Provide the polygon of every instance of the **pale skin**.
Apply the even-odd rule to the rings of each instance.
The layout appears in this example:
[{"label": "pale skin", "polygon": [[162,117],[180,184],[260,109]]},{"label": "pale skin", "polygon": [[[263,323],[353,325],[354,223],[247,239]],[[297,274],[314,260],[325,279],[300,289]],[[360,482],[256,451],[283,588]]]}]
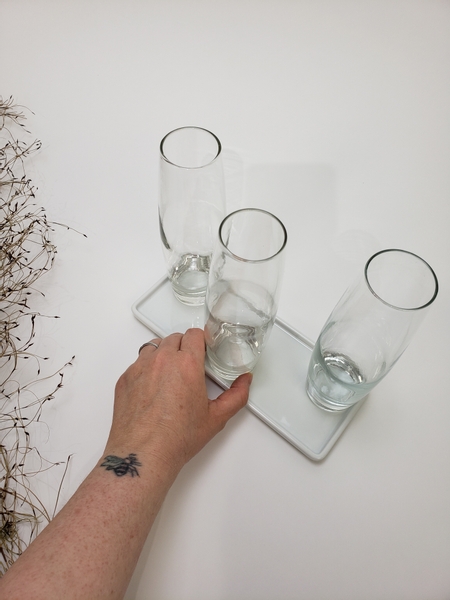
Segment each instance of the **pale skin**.
[{"label": "pale skin", "polygon": [[[251,377],[250,373],[240,376],[230,388],[213,401],[208,399],[204,373],[205,348],[203,330],[191,329],[184,334],[173,334],[162,340],[152,340],[160,347],[144,346],[137,359],[120,378],[116,385],[113,420],[107,444],[100,460],[70,500],[9,570],[0,581],[0,599],[17,600],[94,600],[123,598],[146,538],[167,493],[182,467],[210,441],[247,402]],[[119,462],[121,468],[113,470]]]}]

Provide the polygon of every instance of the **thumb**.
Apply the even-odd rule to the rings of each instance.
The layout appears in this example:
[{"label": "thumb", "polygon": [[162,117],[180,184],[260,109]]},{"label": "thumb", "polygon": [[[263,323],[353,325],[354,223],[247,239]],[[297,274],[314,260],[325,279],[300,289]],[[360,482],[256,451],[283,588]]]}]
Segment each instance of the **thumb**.
[{"label": "thumb", "polygon": [[222,426],[224,426],[228,420],[247,404],[249,394],[249,390],[253,377],[252,373],[245,373],[236,379],[228,390],[224,391],[215,401],[211,403],[211,408],[214,412],[217,419],[222,422]]}]

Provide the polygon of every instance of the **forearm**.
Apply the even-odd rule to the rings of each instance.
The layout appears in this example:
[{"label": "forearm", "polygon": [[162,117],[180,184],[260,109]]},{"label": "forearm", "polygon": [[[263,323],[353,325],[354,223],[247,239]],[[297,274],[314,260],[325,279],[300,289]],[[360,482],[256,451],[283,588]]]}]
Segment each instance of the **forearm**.
[{"label": "forearm", "polygon": [[102,458],[73,497],[10,569],[0,582],[0,600],[101,600],[122,598],[146,538],[165,496],[182,466],[204,447],[247,402],[251,377],[248,373],[240,377],[214,401],[208,400],[204,369],[205,348],[203,331],[191,328],[186,334],[173,334],[153,345],[145,346],[138,358],[119,379],[116,386],[113,421],[108,442]]},{"label": "forearm", "polygon": [[176,472],[170,472],[161,461],[150,454],[141,454],[137,457],[141,463],[133,477],[130,471],[118,477],[112,469],[100,466],[111,449],[107,448],[106,453],[72,498],[11,568],[0,582],[0,598],[11,600],[33,599],[60,600],[122,598],[146,538],[166,494],[176,476]]}]

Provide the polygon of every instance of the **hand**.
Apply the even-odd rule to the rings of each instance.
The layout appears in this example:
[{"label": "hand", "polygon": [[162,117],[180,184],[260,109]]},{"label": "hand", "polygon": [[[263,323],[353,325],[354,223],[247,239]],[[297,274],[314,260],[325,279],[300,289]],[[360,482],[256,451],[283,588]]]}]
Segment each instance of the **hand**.
[{"label": "hand", "polygon": [[200,329],[189,329],[185,334],[175,333],[162,340],[153,340],[159,347],[148,345],[142,348],[138,358],[119,379],[116,386],[113,422],[106,449],[107,453],[122,455],[134,452],[141,458],[148,452],[164,461],[169,469],[175,473],[224,427],[228,420],[247,403],[252,374],[241,375],[233,384],[231,388],[212,401],[208,399],[204,369],[205,349],[204,332]]},{"label": "hand", "polygon": [[[208,442],[247,401],[251,375],[243,375],[216,400],[210,401],[207,396],[204,366],[205,349],[204,334],[201,329],[191,329],[184,334],[173,334],[162,340],[154,340],[160,347],[144,346],[134,364],[130,366],[117,382],[112,426],[104,455],[68,502],[0,581],[0,598],[41,598],[46,600],[92,598],[123,598],[129,581],[145,540],[168,491],[182,466]],[[135,462],[130,469],[130,459],[120,476],[118,468],[106,469],[105,460],[130,458],[135,453]]]}]

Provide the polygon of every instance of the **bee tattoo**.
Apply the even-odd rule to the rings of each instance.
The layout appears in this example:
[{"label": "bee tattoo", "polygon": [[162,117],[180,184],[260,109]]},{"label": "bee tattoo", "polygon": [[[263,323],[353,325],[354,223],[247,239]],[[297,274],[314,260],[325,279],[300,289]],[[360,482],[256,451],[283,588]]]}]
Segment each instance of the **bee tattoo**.
[{"label": "bee tattoo", "polygon": [[132,477],[140,475],[136,467],[142,465],[137,459],[136,454],[132,453],[125,458],[121,458],[116,456],[110,455],[106,456],[100,467],[106,467],[107,472],[108,471],[112,470],[116,476],[121,477],[129,473]]}]

